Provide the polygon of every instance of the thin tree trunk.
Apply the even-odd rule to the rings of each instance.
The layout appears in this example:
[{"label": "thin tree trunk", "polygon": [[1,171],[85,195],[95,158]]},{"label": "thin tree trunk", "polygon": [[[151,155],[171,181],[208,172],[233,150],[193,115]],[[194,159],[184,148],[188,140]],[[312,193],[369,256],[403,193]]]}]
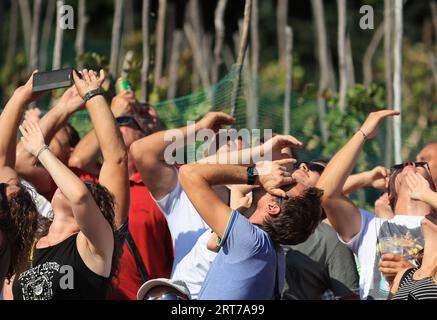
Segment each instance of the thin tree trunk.
[{"label": "thin tree trunk", "polygon": [[11,3],[10,16],[9,33],[8,42],[8,46],[6,60],[6,67],[10,70],[11,70],[14,63],[14,60],[16,52],[17,31],[18,27],[18,5],[17,1],[12,1]]},{"label": "thin tree trunk", "polygon": [[30,47],[31,23],[31,13],[28,0],[18,0],[18,2],[21,14],[22,26],[23,31],[24,45],[26,57],[28,64],[30,64]]},{"label": "thin tree trunk", "polygon": [[143,50],[143,58],[141,74],[141,86],[143,101],[148,102],[149,84],[149,77],[148,79],[149,73],[150,60],[149,39],[149,16],[150,0],[143,0],[142,15],[142,28]]},{"label": "thin tree trunk", "polygon": [[[384,49],[385,71],[386,99],[386,109],[393,109],[393,76],[392,59],[393,37],[393,17],[392,0],[384,0]],[[393,119],[389,118],[386,122],[386,129],[387,127],[385,146],[385,160],[384,162],[386,167],[390,167],[393,162]]]},{"label": "thin tree trunk", "polygon": [[372,64],[372,60],[379,45],[384,35],[384,23],[381,23],[378,28],[374,34],[368,47],[364,55],[363,62],[363,74],[364,78],[363,82],[366,87],[370,86],[373,80]]},{"label": "thin tree trunk", "polygon": [[[401,111],[402,109],[402,55],[403,17],[403,0],[395,0],[394,7],[395,18],[394,47],[394,75],[393,79],[394,95],[394,110]],[[402,147],[401,130],[401,117],[399,116],[394,118],[394,139],[395,159],[396,163],[402,163],[402,156],[401,151]]]},{"label": "thin tree trunk", "polygon": [[212,71],[212,83],[216,83],[218,81],[220,72],[220,67],[222,63],[222,52],[225,34],[224,15],[227,3],[228,0],[219,0],[215,12],[214,25],[215,23],[215,36],[214,59],[214,63]]},{"label": "thin tree trunk", "polygon": [[329,88],[330,82],[329,57],[330,57],[327,39],[326,24],[325,25],[323,2],[322,0],[311,0],[315,24],[315,30],[317,42],[317,58],[319,65],[320,73],[318,89],[318,106],[319,124],[322,140],[325,145],[328,141],[329,135],[326,125],[324,121],[326,116],[326,108],[325,101],[323,97],[324,91]]},{"label": "thin tree trunk", "polygon": [[250,50],[251,54],[251,80],[249,84],[251,87],[251,97],[249,105],[248,104],[249,110],[248,125],[249,129],[256,129],[258,126],[258,103],[259,81],[259,54],[260,50],[259,37],[259,9],[258,0],[253,0],[252,14],[251,21],[251,29],[250,33],[251,39],[251,46]]},{"label": "thin tree trunk", "polygon": [[229,45],[225,45],[223,51],[223,61],[229,71],[231,69],[235,61],[235,57],[233,52],[230,46]]},{"label": "thin tree trunk", "polygon": [[176,97],[177,91],[178,74],[179,66],[179,62],[183,37],[183,31],[179,29],[175,29],[173,37],[173,44],[171,50],[171,55],[169,71],[169,86],[167,94],[167,99],[173,99]]},{"label": "thin tree trunk", "polygon": [[237,64],[236,79],[234,83],[234,88],[233,88],[231,104],[231,115],[234,115],[236,107],[236,104],[239,93],[241,76],[241,72],[244,60],[248,45],[248,37],[250,25],[252,4],[252,0],[246,0],[245,4],[244,17],[242,31],[240,38],[240,42],[236,64]]},{"label": "thin tree trunk", "polygon": [[434,30],[434,34],[436,45],[437,43],[437,2],[433,0],[434,1],[430,2],[432,17],[433,24]]},{"label": "thin tree trunk", "polygon": [[292,85],[293,61],[292,56],[293,58],[293,32],[292,28],[288,26],[285,31],[286,37],[286,59],[287,73],[286,83],[284,104],[283,121],[284,121],[283,126],[283,131],[285,135],[289,135],[291,131],[290,125],[291,121],[290,116],[291,103]]},{"label": "thin tree trunk", "polygon": [[83,69],[83,64],[80,60],[81,54],[82,56],[85,51],[86,29],[86,27],[89,19],[86,12],[86,0],[79,0],[78,13],[78,23],[75,44],[77,67],[79,70]]},{"label": "thin tree trunk", "polygon": [[173,40],[174,42],[173,36],[175,35],[177,18],[177,4],[174,2],[170,1],[167,6],[167,18],[165,34],[165,44],[164,48],[165,52],[169,52],[170,53],[167,58],[167,59],[164,63],[168,68],[168,70],[164,70],[163,73],[169,72],[170,68],[170,63],[172,56]]},{"label": "thin tree trunk", "polygon": [[355,74],[353,60],[353,55],[350,37],[349,33],[347,36],[346,45],[346,61],[347,69],[348,81],[347,79],[348,88],[355,85]]},{"label": "thin tree trunk", "polygon": [[287,26],[288,10],[288,0],[278,0],[276,15],[277,19],[277,36],[279,56],[279,60],[281,64],[285,64],[286,56],[286,38],[285,31]]},{"label": "thin tree trunk", "polygon": [[118,74],[124,77],[127,76],[126,71],[125,72],[127,65],[125,64],[130,62],[130,53],[126,52],[125,48],[129,40],[129,36],[133,34],[134,30],[134,15],[133,0],[124,0],[122,29],[121,34],[122,34],[121,43],[119,57],[124,57],[123,59],[119,59],[118,64],[117,74]]},{"label": "thin tree trunk", "polygon": [[47,4],[45,17],[44,19],[41,38],[40,55],[40,66],[42,70],[46,70],[47,66],[47,58],[48,60],[47,48],[48,48],[51,35],[53,20],[56,10],[56,0],[49,0]]},{"label": "thin tree trunk", "polygon": [[346,0],[337,0],[338,10],[338,46],[339,68],[340,85],[339,98],[339,107],[340,111],[345,112],[346,106],[346,99],[348,83],[347,82],[348,75],[347,74],[346,48]]},{"label": "thin tree trunk", "polygon": [[110,73],[113,78],[116,79],[118,75],[117,73],[119,64],[120,51],[122,31],[122,25],[124,4],[124,0],[114,0],[114,4],[115,6],[113,22],[112,31],[111,49],[110,64]]},{"label": "thin tree trunk", "polygon": [[39,68],[39,51],[38,53],[39,35],[41,10],[42,0],[34,0],[33,5],[33,15],[31,35],[30,54],[30,70],[35,70]]},{"label": "thin tree trunk", "polygon": [[60,28],[58,21],[60,21],[61,17],[61,9],[64,4],[64,0],[58,0],[57,3],[56,29],[55,40],[53,56],[53,60],[52,69],[54,70],[59,69],[61,68],[62,58],[63,36],[64,32],[63,28]]},{"label": "thin tree trunk", "polygon": [[203,58],[202,49],[194,31],[190,24],[186,22],[184,25],[184,31],[193,53],[194,65],[196,71],[194,73],[199,75],[202,86],[206,88],[210,86],[207,70],[204,63]]},{"label": "thin tree trunk", "polygon": [[160,81],[162,76],[164,48],[165,38],[165,20],[166,14],[167,0],[159,0],[158,21],[157,20],[156,36],[157,40],[156,41],[155,62],[154,77],[154,83],[155,87],[159,86]]}]

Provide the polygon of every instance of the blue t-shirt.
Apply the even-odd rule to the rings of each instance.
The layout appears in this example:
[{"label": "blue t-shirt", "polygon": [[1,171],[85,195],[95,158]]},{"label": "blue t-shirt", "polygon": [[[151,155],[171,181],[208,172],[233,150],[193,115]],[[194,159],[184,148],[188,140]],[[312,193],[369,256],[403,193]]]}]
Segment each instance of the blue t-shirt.
[{"label": "blue t-shirt", "polygon": [[221,248],[208,273],[199,294],[199,300],[268,300],[273,298],[275,289],[276,279],[278,279],[278,288],[281,293],[284,282],[285,276],[285,259],[281,249],[276,249],[273,242],[267,233],[258,226],[250,223],[248,219],[243,216],[236,211],[233,211],[228,223],[224,236],[220,243]]}]

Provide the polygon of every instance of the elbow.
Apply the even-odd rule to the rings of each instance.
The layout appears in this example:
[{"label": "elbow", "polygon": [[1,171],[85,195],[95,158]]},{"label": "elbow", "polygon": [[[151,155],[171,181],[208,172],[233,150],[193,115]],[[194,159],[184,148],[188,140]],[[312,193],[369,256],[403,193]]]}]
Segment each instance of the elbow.
[{"label": "elbow", "polygon": [[86,165],[84,161],[79,157],[73,155],[73,156],[70,157],[68,161],[68,166],[80,169],[85,169]]},{"label": "elbow", "polygon": [[137,162],[141,160],[141,147],[140,140],[137,140],[132,143],[129,148],[129,152],[130,156],[134,159],[135,162]]},{"label": "elbow", "polygon": [[179,174],[178,178],[180,183],[185,190],[185,187],[183,187],[190,184],[190,183],[196,175],[196,173],[194,169],[194,165],[190,164],[186,164],[188,165],[183,165],[179,170]]}]

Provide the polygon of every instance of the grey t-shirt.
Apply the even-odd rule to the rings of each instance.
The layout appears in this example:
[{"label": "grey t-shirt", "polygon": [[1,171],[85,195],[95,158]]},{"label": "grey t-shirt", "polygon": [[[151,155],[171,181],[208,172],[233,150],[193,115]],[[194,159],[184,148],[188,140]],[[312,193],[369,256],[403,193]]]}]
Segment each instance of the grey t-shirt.
[{"label": "grey t-shirt", "polygon": [[340,242],[334,229],[325,223],[321,223],[316,229],[314,233],[304,242],[298,245],[292,246],[283,246],[287,250],[286,259],[286,281],[282,299],[291,300],[318,300],[322,299],[323,295],[327,290],[331,290],[336,297],[348,297],[359,294],[359,277],[352,251],[344,244]]}]

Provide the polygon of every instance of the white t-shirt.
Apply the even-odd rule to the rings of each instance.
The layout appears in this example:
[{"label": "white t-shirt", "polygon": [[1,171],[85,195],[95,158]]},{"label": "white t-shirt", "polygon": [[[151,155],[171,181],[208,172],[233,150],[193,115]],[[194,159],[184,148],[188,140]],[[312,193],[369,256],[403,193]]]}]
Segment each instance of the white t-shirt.
[{"label": "white t-shirt", "polygon": [[380,218],[371,213],[361,209],[360,210],[362,220],[360,232],[349,242],[344,242],[339,235],[340,240],[350,247],[353,252],[357,254],[360,265],[360,293],[361,299],[387,299],[389,292],[388,284],[379,269],[379,265],[381,256],[379,242],[382,237],[396,237],[396,242],[401,244],[405,255],[407,259],[412,259],[412,255],[422,249],[424,244],[423,236],[420,227],[420,223],[424,216],[395,215],[393,219],[389,220]]},{"label": "white t-shirt", "polygon": [[166,217],[169,230],[171,234],[174,246],[174,259],[172,273],[180,262],[190,251],[194,247],[199,237],[210,227],[203,220],[192,204],[182,187],[178,181],[175,189],[161,199],[155,201]]},{"label": "white t-shirt", "polygon": [[208,272],[217,254],[216,252],[211,251],[207,248],[207,244],[212,234],[211,230],[209,229],[201,235],[192,249],[180,262],[175,269],[172,278],[173,279],[181,280],[185,282],[189,290],[193,300],[198,298],[198,295]]}]

